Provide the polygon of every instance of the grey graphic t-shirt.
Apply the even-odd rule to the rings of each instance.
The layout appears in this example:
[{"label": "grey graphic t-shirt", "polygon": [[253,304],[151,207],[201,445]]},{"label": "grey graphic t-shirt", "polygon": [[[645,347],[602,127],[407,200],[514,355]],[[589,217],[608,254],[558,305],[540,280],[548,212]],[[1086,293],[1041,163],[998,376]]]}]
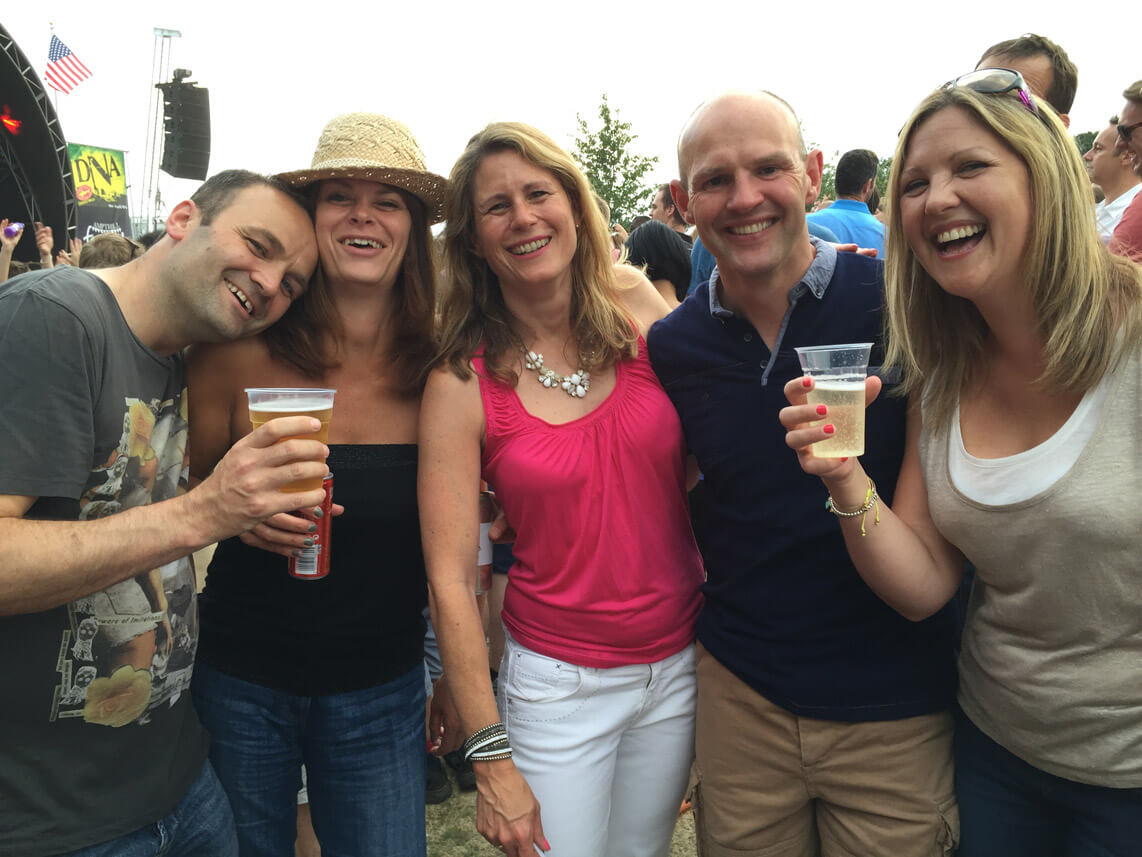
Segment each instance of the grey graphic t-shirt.
[{"label": "grey graphic t-shirt", "polygon": [[[142,827],[170,811],[201,770],[207,741],[190,704],[189,687],[197,635],[193,566],[189,557],[136,575],[57,609],[0,619],[0,854],[50,855],[104,841]],[[142,346],[129,329],[110,290],[98,277],[71,267],[17,277],[0,288],[0,494],[36,497],[26,518],[88,521],[178,495],[187,488],[187,423],[185,378],[181,356],[163,357]]]}]

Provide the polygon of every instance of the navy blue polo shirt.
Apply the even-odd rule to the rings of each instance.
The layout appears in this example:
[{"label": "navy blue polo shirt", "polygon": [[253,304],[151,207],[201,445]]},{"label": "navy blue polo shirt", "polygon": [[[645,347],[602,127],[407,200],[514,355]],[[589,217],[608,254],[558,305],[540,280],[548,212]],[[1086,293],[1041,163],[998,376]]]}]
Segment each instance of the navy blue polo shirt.
[{"label": "navy blue polo shirt", "polygon": [[[883,264],[812,239],[817,252],[813,264],[789,293],[789,304],[772,353],[751,323],[721,306],[716,289],[717,275],[648,333],[649,359],[680,415],[690,450],[696,456],[704,477],[691,496],[695,533],[706,565],[705,604],[697,623],[697,637],[721,664],[770,701],[799,716],[847,722],[898,719],[948,708],[956,688],[951,611],[947,608],[923,622],[912,623],[886,605],[867,587],[850,561],[837,520],[824,509],[827,491],[820,479],[802,472],[796,454],[787,447],[777,412],[786,404],[783,385],[801,374],[794,346],[873,341],[873,371],[881,364]],[[890,504],[904,449],[906,401],[885,391],[867,411],[864,467]]]}]

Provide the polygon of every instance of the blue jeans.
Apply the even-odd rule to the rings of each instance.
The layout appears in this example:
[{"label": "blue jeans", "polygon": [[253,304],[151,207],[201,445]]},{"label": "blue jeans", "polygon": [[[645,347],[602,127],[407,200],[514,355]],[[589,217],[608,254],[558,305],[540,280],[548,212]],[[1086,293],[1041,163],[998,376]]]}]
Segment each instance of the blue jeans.
[{"label": "blue jeans", "polygon": [[233,806],[242,857],[280,857],[293,854],[301,765],[305,763],[311,815],[323,857],[382,857],[426,854],[424,798],[425,696],[422,665],[384,685],[353,692],[313,697],[293,695],[234,678],[199,662],[195,666],[192,691],[198,714],[211,735],[211,759]]},{"label": "blue jeans", "polygon": [[961,823],[960,857],[1127,857],[1139,854],[1142,847],[1142,788],[1115,789],[1080,783],[1049,774],[1025,762],[988,737],[962,713],[957,717],[955,741],[955,776]]},{"label": "blue jeans", "polygon": [[230,805],[215,772],[208,761],[198,778],[172,812],[154,823],[127,835],[73,852],[62,857],[237,857],[239,852]]}]

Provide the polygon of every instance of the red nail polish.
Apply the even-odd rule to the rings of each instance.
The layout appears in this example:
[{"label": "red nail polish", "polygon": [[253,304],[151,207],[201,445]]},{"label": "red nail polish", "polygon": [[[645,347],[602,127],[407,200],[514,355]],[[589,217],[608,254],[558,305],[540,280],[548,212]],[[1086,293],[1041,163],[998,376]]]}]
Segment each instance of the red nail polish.
[{"label": "red nail polish", "polygon": [[816,414],[823,416],[827,413],[827,408],[825,404],[820,404],[816,406]]},{"label": "red nail polish", "polygon": [[806,388],[810,388],[812,384],[811,378],[805,377],[802,380],[802,386]]},{"label": "red nail polish", "polygon": [[831,424],[826,424],[823,428],[824,433],[828,435],[832,435],[835,431],[835,427]]},{"label": "red nail polish", "polygon": [[843,457],[839,460],[842,462],[844,462],[848,460],[848,457]]}]

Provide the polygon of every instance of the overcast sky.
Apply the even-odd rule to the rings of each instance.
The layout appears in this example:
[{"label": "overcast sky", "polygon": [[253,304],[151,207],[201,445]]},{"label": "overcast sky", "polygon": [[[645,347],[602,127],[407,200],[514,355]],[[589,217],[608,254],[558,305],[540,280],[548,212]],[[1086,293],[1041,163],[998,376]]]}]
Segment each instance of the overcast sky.
[{"label": "overcast sky", "polygon": [[[897,132],[914,106],[934,87],[973,67],[984,47],[1031,30],[1061,42],[1081,71],[1071,131],[1098,130],[1122,104],[1121,91],[1142,74],[1128,59],[1130,34],[1115,38],[1108,20],[1070,2],[1025,12],[1028,3],[936,4],[879,0],[810,3],[630,2],[500,3],[495,0],[348,4],[269,4],[211,0],[177,5],[129,0],[101,4],[47,1],[6,5],[0,19],[42,76],[53,22],[56,33],[95,74],[56,103],[64,134],[72,142],[127,150],[128,177],[137,185],[142,181],[156,26],[182,31],[172,43],[171,66],[192,69],[196,82],[209,88],[213,137],[210,173],[236,166],[271,172],[308,167],[320,130],[331,116],[352,110],[384,113],[407,123],[425,151],[429,168],[446,175],[469,137],[491,120],[530,122],[570,147],[578,112],[593,125],[602,92],[639,136],[633,149],[660,158],[651,179],[667,182],[676,172],[674,141],[689,112],[707,96],[727,88],[768,88],[785,97],[799,113],[809,142],[821,146],[828,162],[835,152],[859,147],[890,155]],[[188,195],[197,184],[161,177],[167,207]],[[133,214],[139,194],[131,192]]]}]

